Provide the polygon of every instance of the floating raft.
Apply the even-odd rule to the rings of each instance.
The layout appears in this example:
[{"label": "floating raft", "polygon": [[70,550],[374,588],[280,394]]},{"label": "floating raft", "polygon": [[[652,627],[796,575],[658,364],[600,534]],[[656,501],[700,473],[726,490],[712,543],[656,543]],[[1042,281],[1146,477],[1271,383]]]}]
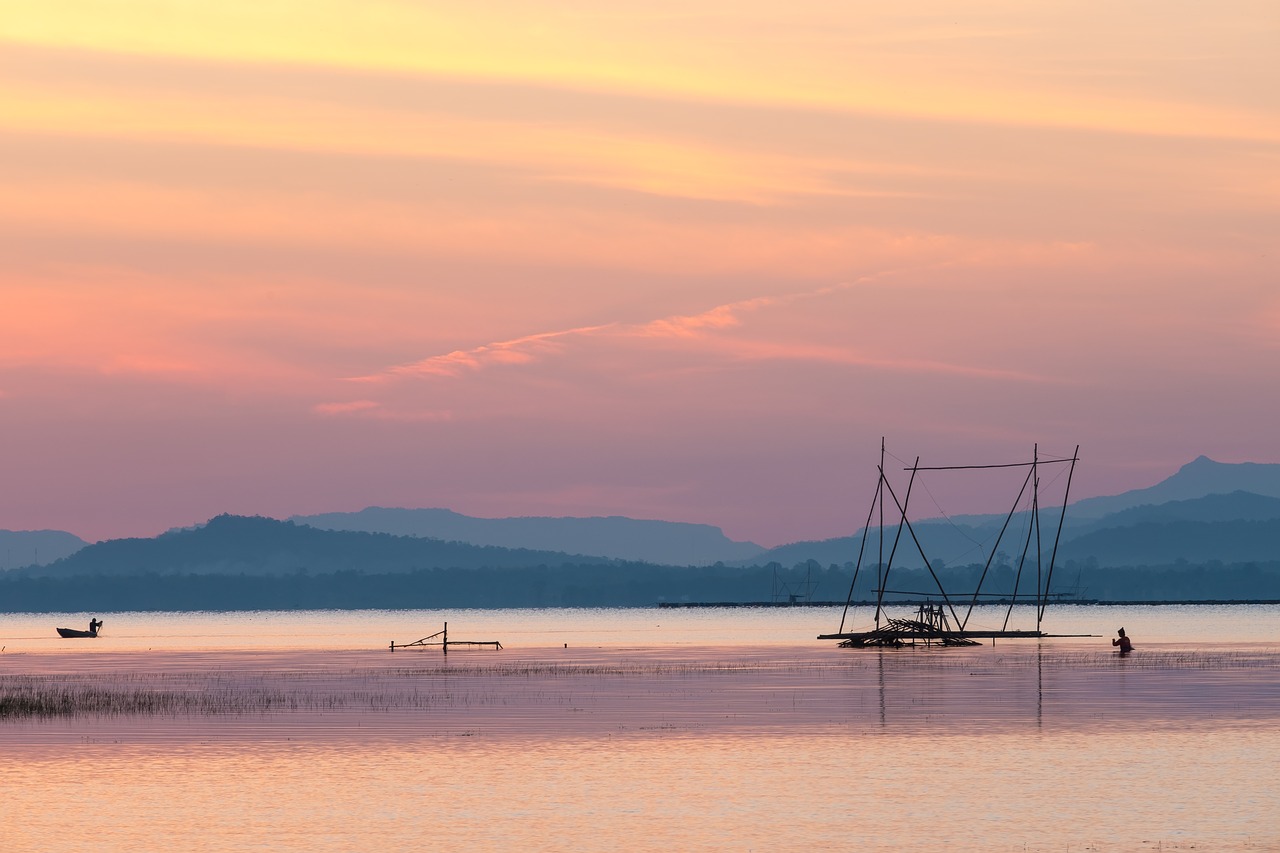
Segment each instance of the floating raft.
[{"label": "floating raft", "polygon": [[1036,630],[956,630],[922,621],[894,619],[888,622],[885,626],[871,631],[838,633],[819,635],[819,640],[840,640],[840,647],[847,648],[880,647],[900,647],[912,645],[970,646],[979,645],[978,641],[988,639],[1016,639],[1091,636],[1051,634]]}]

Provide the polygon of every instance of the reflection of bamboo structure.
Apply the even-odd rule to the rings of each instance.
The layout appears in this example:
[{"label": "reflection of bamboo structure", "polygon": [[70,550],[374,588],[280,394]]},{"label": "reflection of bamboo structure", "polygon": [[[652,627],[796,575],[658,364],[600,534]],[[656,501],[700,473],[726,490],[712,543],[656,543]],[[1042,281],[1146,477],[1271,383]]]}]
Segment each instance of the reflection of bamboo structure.
[{"label": "reflection of bamboo structure", "polygon": [[[492,646],[495,650],[502,650],[501,642],[497,641],[471,641],[449,640],[447,626],[445,621],[443,630],[424,638],[408,643],[396,644],[393,640],[389,646],[392,653],[398,649],[431,647],[441,647],[444,654],[447,654],[450,646],[480,647]],[[437,641],[431,642],[437,638],[441,638]]]},{"label": "reflection of bamboo structure", "polygon": [[[1043,637],[1041,626],[1046,606],[1052,596],[1049,590],[1079,445],[1071,457],[1042,459],[1036,445],[1030,462],[984,465],[921,467],[918,456],[909,469],[910,477],[901,500],[885,474],[885,446],[882,438],[879,475],[874,498],[865,522],[857,561],[838,633],[820,635],[818,639],[839,639],[843,647],[896,646],[937,641],[940,645],[973,645],[972,639],[1008,637]],[[918,473],[926,471],[951,471],[1027,467],[1023,484],[992,546],[974,591],[955,600],[947,592],[908,517],[908,506]],[[968,630],[968,622],[980,597],[987,595],[982,592],[993,558],[1030,487],[1029,523],[1002,629],[995,631]],[[926,602],[920,606],[915,619],[890,619],[884,612],[886,593],[931,597],[935,592],[904,592],[888,589],[888,579],[905,532],[931,576],[943,603]],[[874,630],[860,632],[845,632],[845,625],[874,517],[879,516],[879,528]],[[1070,462],[1054,539],[1046,567],[1043,561],[1039,473],[1041,466]],[[1019,590],[1034,540],[1035,596],[1023,595],[1021,603],[1033,603],[1036,614],[1036,630],[1009,630],[1008,625],[1013,606],[1019,602]],[[890,516],[898,518],[887,561],[884,557],[886,501],[891,499]],[[968,598],[967,606],[959,599]]]}]

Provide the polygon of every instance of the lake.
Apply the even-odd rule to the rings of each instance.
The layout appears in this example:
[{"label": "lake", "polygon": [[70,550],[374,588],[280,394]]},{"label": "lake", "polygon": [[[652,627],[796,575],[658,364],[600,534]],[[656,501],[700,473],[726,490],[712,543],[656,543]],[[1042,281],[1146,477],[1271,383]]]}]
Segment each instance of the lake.
[{"label": "lake", "polygon": [[[0,699],[23,711],[0,717],[3,850],[424,850],[881,850],[933,846],[956,850],[1280,850],[1280,605],[1049,608],[1046,631],[1097,636],[1002,641],[972,648],[842,649],[814,637],[839,628],[840,608],[377,611],[206,613],[11,614],[0,616]],[[451,640],[500,640],[504,649],[388,649],[439,631],[447,620]],[[83,627],[92,614],[106,620],[99,638],[62,641],[53,627]],[[1135,640],[1133,656],[1115,656],[1109,641],[1121,624]],[[979,608],[970,627],[999,627],[1004,609]],[[859,628],[871,620],[864,607],[850,615]]]}]

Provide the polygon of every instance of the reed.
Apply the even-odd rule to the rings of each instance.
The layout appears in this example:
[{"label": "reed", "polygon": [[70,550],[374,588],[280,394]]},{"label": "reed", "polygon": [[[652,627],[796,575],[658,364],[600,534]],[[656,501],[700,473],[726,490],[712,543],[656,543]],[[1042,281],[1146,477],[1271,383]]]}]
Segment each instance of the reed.
[{"label": "reed", "polygon": [[1280,671],[1280,656],[1269,650],[1141,650],[1123,659],[1107,650],[1054,650],[1023,647],[1004,652],[987,649],[955,650],[844,650],[822,658],[706,661],[628,660],[600,663],[518,661],[457,664],[429,662],[425,666],[293,671],[214,670],[189,672],[126,671],[59,675],[0,675],[0,722],[90,716],[108,717],[141,716],[197,717],[343,712],[378,713],[513,706],[574,709],[598,696],[658,695],[672,697],[712,695],[720,682],[747,676],[769,690],[799,682],[818,684],[867,680],[887,673],[906,679],[992,674],[1011,671],[1072,674],[1125,670],[1177,673],[1262,670]]}]

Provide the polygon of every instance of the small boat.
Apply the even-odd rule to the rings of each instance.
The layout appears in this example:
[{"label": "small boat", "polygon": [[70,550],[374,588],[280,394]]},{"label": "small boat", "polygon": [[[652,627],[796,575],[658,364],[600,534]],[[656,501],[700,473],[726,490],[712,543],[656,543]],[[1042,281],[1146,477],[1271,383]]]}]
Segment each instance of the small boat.
[{"label": "small boat", "polygon": [[96,618],[91,620],[88,631],[60,627],[56,629],[61,638],[93,638],[98,636],[99,630],[103,624],[102,620],[97,620]]}]

